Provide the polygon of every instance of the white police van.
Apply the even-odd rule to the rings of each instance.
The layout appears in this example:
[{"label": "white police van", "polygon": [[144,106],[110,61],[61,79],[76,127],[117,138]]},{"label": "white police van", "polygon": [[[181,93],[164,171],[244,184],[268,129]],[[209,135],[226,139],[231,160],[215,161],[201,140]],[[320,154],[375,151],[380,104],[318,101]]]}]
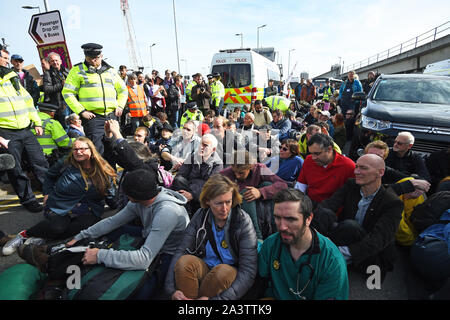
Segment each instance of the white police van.
[{"label": "white police van", "polygon": [[[257,99],[262,100],[264,97],[264,88],[268,86],[268,80],[273,78],[275,87],[281,81],[281,74],[279,66],[274,62],[275,58],[275,53],[273,48],[268,48],[260,49],[261,54],[249,48],[242,48],[240,49],[231,49],[221,50],[213,56],[211,64],[211,74],[220,73],[222,82],[225,88],[225,93],[224,102],[228,110],[232,110],[236,107],[241,107],[244,105],[249,105]],[[263,53],[272,58],[268,59]]]}]

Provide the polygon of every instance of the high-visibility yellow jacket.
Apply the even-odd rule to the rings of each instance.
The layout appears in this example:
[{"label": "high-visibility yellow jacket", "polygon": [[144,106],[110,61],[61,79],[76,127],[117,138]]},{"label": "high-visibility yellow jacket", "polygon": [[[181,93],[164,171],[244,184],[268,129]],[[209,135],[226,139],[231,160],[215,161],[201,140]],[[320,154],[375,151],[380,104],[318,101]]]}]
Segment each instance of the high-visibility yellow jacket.
[{"label": "high-visibility yellow jacket", "polygon": [[[38,112],[39,117],[42,121],[43,135],[36,137],[43,150],[44,154],[49,155],[51,154],[53,150],[59,147],[71,147],[73,142],[75,141],[75,138],[70,138],[62,126],[59,121],[55,120],[49,115],[42,112]],[[32,133],[36,134],[34,129],[32,129]]]},{"label": "high-visibility yellow jacket", "polygon": [[214,104],[214,106],[218,107],[220,104],[221,98],[224,98],[225,94],[225,90],[224,86],[220,80],[216,80],[218,81],[214,81],[211,85],[211,98]]},{"label": "high-visibility yellow jacket", "polygon": [[124,82],[113,68],[104,62],[102,62],[102,65],[97,72],[91,67],[87,67],[85,63],[80,63],[74,66],[70,71],[66,79],[62,94],[67,104],[73,112],[78,114],[86,110],[98,114],[105,115],[113,112],[117,108],[123,109],[128,98],[128,92]]},{"label": "high-visibility yellow jacket", "polygon": [[193,80],[186,86],[186,87],[185,91],[187,99],[187,102],[192,101],[191,95],[192,91],[192,88],[197,85],[197,82]]},{"label": "high-visibility yellow jacket", "polygon": [[42,124],[34,104],[33,99],[23,86],[20,84],[20,80],[15,72],[11,70],[11,72],[5,74],[4,77],[0,77],[0,128],[11,129],[23,129],[29,127],[32,122],[37,126],[41,126]]},{"label": "high-visibility yellow jacket", "polygon": [[323,90],[323,96],[322,100],[327,101],[329,101],[330,96],[333,94],[333,91],[329,85],[328,87],[325,87],[327,88]]},{"label": "high-visibility yellow jacket", "polygon": [[289,108],[289,106],[291,102],[291,100],[283,97],[282,96],[278,96],[274,95],[276,96],[270,96],[263,99],[267,102],[267,103],[269,107],[272,111],[276,109],[278,109],[282,111],[284,114]]},{"label": "high-visibility yellow jacket", "polygon": [[180,128],[183,128],[184,124],[185,123],[189,120],[197,121],[201,123],[204,119],[204,117],[203,113],[199,110],[198,109],[194,112],[190,112],[189,109],[184,112],[180,121]]}]

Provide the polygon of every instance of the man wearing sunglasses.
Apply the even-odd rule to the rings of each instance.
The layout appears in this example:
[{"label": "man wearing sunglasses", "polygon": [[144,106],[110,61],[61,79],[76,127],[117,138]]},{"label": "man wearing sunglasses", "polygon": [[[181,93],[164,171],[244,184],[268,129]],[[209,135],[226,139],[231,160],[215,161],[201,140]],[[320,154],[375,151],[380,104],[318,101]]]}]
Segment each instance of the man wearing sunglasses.
[{"label": "man wearing sunglasses", "polygon": [[273,234],[264,241],[258,254],[258,268],[259,276],[264,280],[259,283],[268,283],[265,287],[264,297],[270,297],[279,300],[311,300],[348,299],[349,287],[347,270],[345,261],[338,249],[329,239],[323,236],[310,226],[313,217],[311,200],[297,189],[288,188],[278,192],[274,197],[274,219],[278,232]]}]

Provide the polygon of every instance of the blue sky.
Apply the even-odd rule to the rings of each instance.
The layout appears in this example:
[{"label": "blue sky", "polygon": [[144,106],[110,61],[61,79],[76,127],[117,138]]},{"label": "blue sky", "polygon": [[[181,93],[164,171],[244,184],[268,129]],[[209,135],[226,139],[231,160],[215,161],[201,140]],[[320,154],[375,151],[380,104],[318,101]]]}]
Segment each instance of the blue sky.
[{"label": "blue sky", "polygon": [[[260,47],[274,47],[279,54],[278,61],[287,69],[289,53],[291,49],[290,60],[291,68],[297,63],[294,75],[306,70],[312,77],[330,70],[331,65],[338,63],[340,59],[346,65],[368,58],[449,21],[450,4],[449,0],[424,2],[419,0],[341,1],[273,1],[257,0],[187,1],[175,0],[179,55],[180,59],[180,73],[192,75],[197,72],[208,74],[212,55],[220,49],[240,47],[240,37],[235,33],[242,33],[244,47],[255,48],[257,43],[257,27],[266,24],[260,31]],[[70,0],[48,0],[49,10],[60,10],[66,39],[73,65],[83,60],[81,45],[87,42],[95,42],[104,45],[104,57],[116,68],[121,64],[129,65],[124,26],[119,0],[76,1]],[[172,1],[129,0],[130,11],[136,36],[138,50],[146,72],[150,70],[150,44],[156,43],[152,50],[154,68],[163,73],[165,69],[178,70]],[[44,0],[1,0],[0,22],[0,38],[5,38],[11,54],[18,53],[24,57],[25,63],[40,66],[36,45],[27,32],[31,16],[39,11],[21,9],[23,5],[39,6],[44,13]]]}]

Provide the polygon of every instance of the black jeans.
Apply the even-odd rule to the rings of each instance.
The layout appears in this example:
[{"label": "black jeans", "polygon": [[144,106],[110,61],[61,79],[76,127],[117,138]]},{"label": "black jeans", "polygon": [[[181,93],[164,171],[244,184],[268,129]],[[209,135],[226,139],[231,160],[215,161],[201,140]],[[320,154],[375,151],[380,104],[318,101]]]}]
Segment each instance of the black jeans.
[{"label": "black jeans", "polygon": [[[347,219],[339,223],[337,227],[330,232],[329,237],[336,246],[347,246],[360,241],[368,234],[359,224],[356,220]],[[373,265],[379,266],[381,273],[381,282],[383,281],[388,271],[392,269],[391,263],[385,259],[382,253],[375,254],[367,258],[356,266],[354,266],[357,271],[365,274],[368,266]]]},{"label": "black jeans", "polygon": [[35,237],[58,240],[64,240],[73,237],[81,231],[88,228],[99,221],[101,219],[90,213],[80,214],[73,217],[69,215],[59,215],[45,209],[44,216],[46,218],[34,226],[27,230],[27,235],[31,237]]},{"label": "black jeans", "polygon": [[49,166],[42,149],[34,134],[29,129],[13,130],[0,128],[0,136],[5,139],[10,140],[7,151],[14,157],[15,163],[15,168],[7,170],[9,180],[14,190],[18,196],[21,204],[26,204],[37,200],[36,199],[31,187],[31,183],[26,173],[22,167],[22,156],[26,157],[28,163],[36,178],[42,186],[44,181],[46,172]]},{"label": "black jeans", "polygon": [[104,150],[103,139],[105,131],[104,130],[105,121],[110,120],[118,120],[114,112],[113,112],[106,115],[96,114],[95,113],[95,117],[89,120],[82,118],[82,124],[84,128],[86,137],[90,139],[94,144],[98,152],[103,156]]}]

